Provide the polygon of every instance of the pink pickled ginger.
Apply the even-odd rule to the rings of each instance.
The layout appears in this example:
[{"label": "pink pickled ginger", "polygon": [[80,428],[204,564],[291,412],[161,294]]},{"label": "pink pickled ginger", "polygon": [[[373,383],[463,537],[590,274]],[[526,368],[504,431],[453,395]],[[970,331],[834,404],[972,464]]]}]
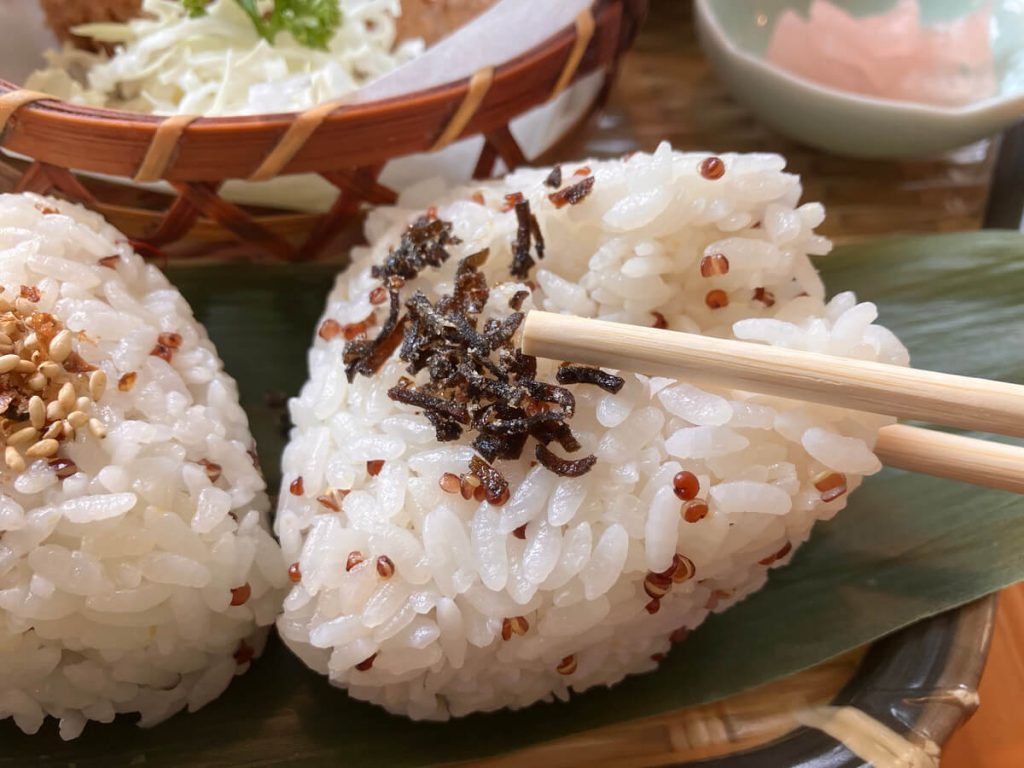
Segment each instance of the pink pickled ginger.
[{"label": "pink pickled ginger", "polygon": [[961,106],[993,95],[997,88],[993,53],[990,38],[991,6],[987,4],[962,18],[941,24],[923,25],[918,0],[899,0],[892,11],[858,19],[827,0],[813,0],[808,19],[789,9],[778,18],[767,55],[768,61],[796,75],[834,88],[876,97],[944,106]]}]

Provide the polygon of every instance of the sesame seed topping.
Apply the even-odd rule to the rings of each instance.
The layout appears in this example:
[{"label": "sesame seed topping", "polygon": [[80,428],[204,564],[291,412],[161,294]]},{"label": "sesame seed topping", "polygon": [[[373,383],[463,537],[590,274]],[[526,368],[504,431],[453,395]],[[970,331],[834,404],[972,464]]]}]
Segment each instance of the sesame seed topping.
[{"label": "sesame seed topping", "polygon": [[711,156],[702,161],[699,167],[700,176],[708,180],[716,180],[721,178],[725,173],[725,164],[718,156]]},{"label": "sesame seed topping", "polygon": [[346,572],[349,572],[361,564],[366,560],[360,551],[353,551],[348,554],[345,568]]},{"label": "sesame seed topping", "polygon": [[726,255],[719,253],[703,255],[699,266],[702,277],[708,278],[728,274],[730,267],[730,263]]},{"label": "sesame seed topping", "polygon": [[138,375],[136,372],[128,372],[121,376],[118,382],[118,389],[122,392],[127,392],[132,389],[137,379]]},{"label": "sesame seed topping", "polygon": [[576,672],[577,668],[577,660],[575,655],[570,655],[563,658],[556,668],[556,670],[559,674],[568,676]]},{"label": "sesame seed topping", "polygon": [[244,604],[250,599],[252,590],[249,583],[242,584],[242,586],[231,589],[231,597],[230,606],[240,606]]},{"label": "sesame seed topping", "polygon": [[391,559],[385,555],[378,557],[376,563],[376,569],[378,574],[381,578],[388,579],[394,575],[395,571],[395,566]]}]

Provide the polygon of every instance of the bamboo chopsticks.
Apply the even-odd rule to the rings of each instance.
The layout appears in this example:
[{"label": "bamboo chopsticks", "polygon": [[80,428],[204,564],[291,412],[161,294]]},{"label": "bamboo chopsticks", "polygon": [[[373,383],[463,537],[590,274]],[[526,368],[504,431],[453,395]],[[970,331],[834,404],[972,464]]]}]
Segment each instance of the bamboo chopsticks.
[{"label": "bamboo chopsticks", "polygon": [[[759,393],[1005,435],[1024,436],[1024,386],[744,342],[549,313],[532,310],[523,327],[523,351],[531,355],[653,375],[669,376]],[[876,451],[881,461],[889,466],[1024,493],[1024,448],[895,424],[881,431]]]}]

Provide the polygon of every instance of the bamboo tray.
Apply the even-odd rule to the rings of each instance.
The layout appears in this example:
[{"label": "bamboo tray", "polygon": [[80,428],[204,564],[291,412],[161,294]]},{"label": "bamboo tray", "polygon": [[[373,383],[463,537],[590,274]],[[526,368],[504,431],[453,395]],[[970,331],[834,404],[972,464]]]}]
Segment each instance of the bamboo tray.
[{"label": "bamboo tray", "polygon": [[[397,193],[377,180],[386,162],[415,153],[440,151],[457,140],[478,135],[485,137],[473,176],[488,177],[499,159],[510,169],[527,160],[509,125],[515,118],[545,104],[590,75],[603,73],[604,85],[586,111],[587,116],[604,102],[621,55],[629,48],[646,13],[648,0],[596,0],[572,25],[553,34],[546,42],[499,66],[480,69],[469,79],[399,97],[355,106],[332,101],[301,113],[268,114],[250,117],[197,118],[190,116],[161,117],[69,104],[0,79],[0,147],[32,162],[1,161],[9,190],[58,193],[98,209],[133,239],[158,249],[181,241],[218,242],[238,240],[275,258],[304,261],[318,255],[365,204],[393,203]],[[220,194],[224,182],[235,178],[259,182],[297,174],[317,174],[338,190],[335,201],[326,214],[303,214],[234,204]],[[89,178],[97,175],[138,182],[164,181],[173,188],[175,196],[125,189]]]}]

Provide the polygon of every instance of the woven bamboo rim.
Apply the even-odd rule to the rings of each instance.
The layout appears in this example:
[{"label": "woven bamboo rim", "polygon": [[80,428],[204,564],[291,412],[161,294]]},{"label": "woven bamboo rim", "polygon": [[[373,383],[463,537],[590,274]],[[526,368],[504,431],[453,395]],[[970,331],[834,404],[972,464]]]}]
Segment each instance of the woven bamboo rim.
[{"label": "woven bamboo rim", "polygon": [[[0,147],[34,159],[26,168],[17,167],[16,191],[57,192],[125,220],[148,220],[142,231],[129,234],[154,246],[164,246],[184,238],[205,218],[238,239],[284,259],[310,258],[322,249],[364,203],[392,203],[396,194],[376,181],[384,163],[405,155],[438,150],[461,138],[482,134],[486,140],[474,175],[488,177],[499,158],[512,169],[527,159],[508,127],[514,118],[549,101],[577,81],[597,71],[613,72],[621,54],[628,48],[647,9],[648,0],[597,0],[569,26],[555,33],[545,43],[497,67],[480,70],[468,79],[396,98],[364,104],[327,103],[303,112],[240,117],[158,116],[73,105],[0,79]],[[318,173],[340,190],[333,208],[316,220],[301,246],[276,226],[276,212],[258,214],[223,199],[217,192],[228,179],[265,180],[298,173]],[[151,205],[113,205],[75,177],[68,169],[141,181],[169,181],[178,195],[154,217]]]}]

